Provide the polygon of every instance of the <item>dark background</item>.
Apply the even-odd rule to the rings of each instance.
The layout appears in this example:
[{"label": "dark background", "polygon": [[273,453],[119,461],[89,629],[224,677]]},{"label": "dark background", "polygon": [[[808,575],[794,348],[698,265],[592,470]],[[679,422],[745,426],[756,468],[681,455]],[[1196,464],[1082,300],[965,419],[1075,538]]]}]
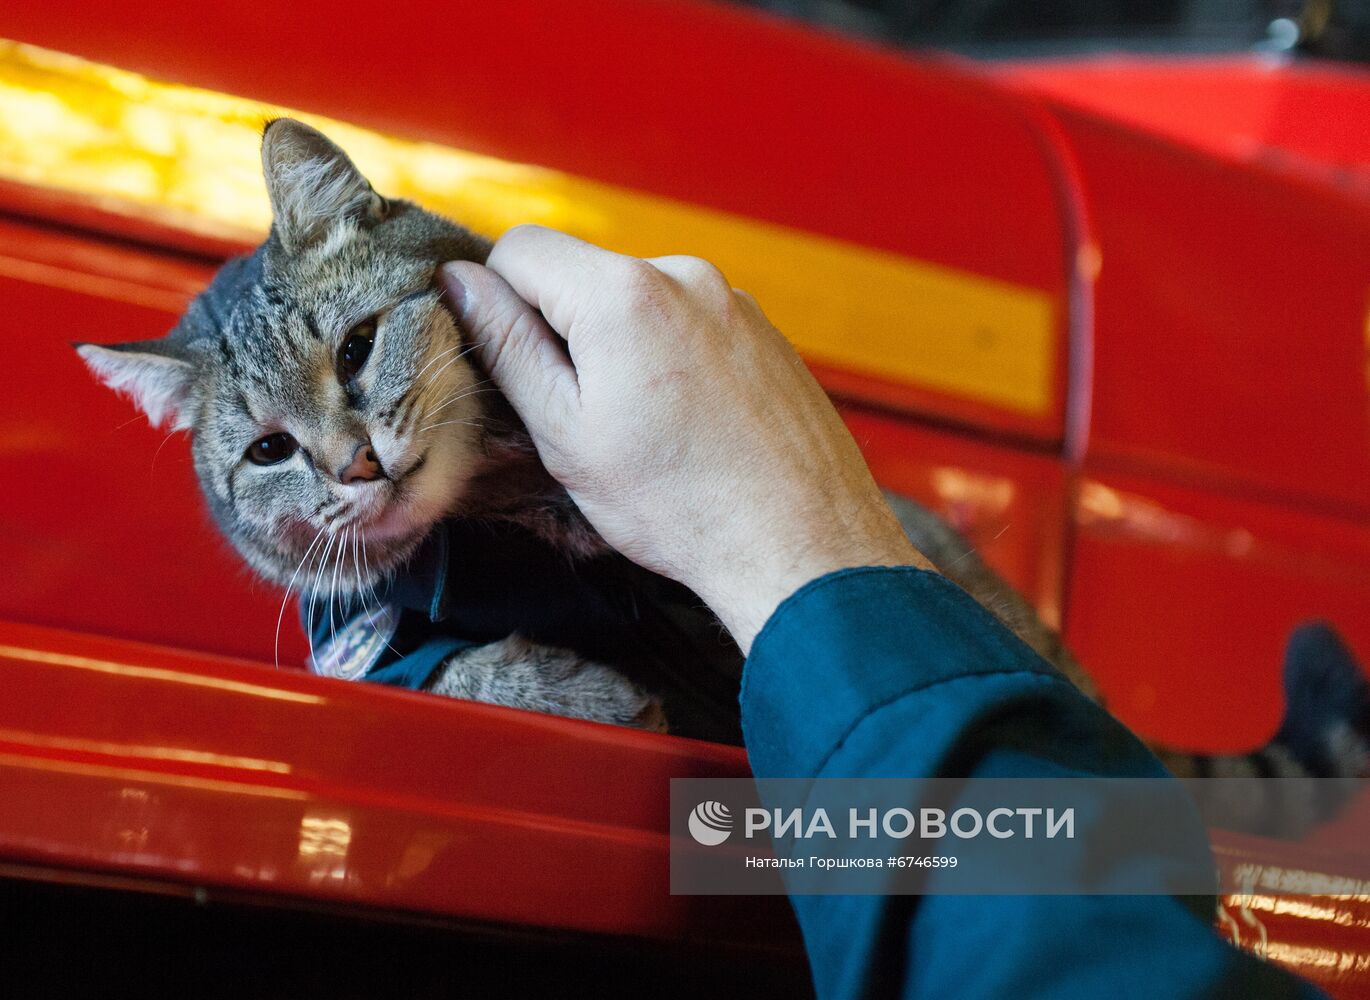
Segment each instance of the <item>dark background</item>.
[{"label": "dark background", "polygon": [[1191,52],[1202,53],[1261,50],[1370,62],[1370,0],[751,0],[750,5],[903,46],[941,48],[981,57],[1002,58],[1075,54],[1092,51]]}]

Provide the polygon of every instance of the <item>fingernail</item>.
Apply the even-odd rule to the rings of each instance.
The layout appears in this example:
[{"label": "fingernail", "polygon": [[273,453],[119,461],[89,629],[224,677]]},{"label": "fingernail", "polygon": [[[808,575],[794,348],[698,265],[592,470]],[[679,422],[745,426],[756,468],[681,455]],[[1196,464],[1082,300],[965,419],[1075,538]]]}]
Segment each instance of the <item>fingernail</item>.
[{"label": "fingernail", "polygon": [[464,318],[468,312],[470,296],[466,284],[454,273],[455,269],[451,264],[445,264],[440,269],[441,285],[443,292],[443,297],[451,310],[458,319]]}]

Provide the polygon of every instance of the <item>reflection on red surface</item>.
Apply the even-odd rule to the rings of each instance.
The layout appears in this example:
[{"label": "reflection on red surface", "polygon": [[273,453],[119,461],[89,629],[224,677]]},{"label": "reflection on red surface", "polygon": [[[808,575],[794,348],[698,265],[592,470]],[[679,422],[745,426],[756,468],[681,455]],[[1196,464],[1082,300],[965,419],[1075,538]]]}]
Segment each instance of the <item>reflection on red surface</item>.
[{"label": "reflection on red surface", "polygon": [[1363,859],[1348,872],[1345,855],[1232,835],[1223,835],[1215,846],[1216,859],[1223,874],[1248,890],[1221,898],[1217,924],[1219,932],[1236,944],[1264,958],[1286,966],[1343,1000],[1370,997],[1370,954],[1363,943],[1370,928],[1370,861]]},{"label": "reflection on red surface", "polygon": [[[110,290],[67,269],[24,270],[11,266],[0,270],[0,295],[8,305],[0,314],[0,338],[17,348],[10,355],[12,379],[0,417],[0,457],[10,469],[25,469],[26,488],[8,492],[0,540],[0,561],[8,570],[0,579],[0,615],[111,635],[150,639],[181,647],[270,658],[280,598],[273,590],[253,585],[203,510],[184,437],[156,431],[124,401],[94,385],[69,344],[73,340],[155,337],[167,331],[176,314],[111,294],[127,287],[148,290],[129,280]],[[286,649],[293,662],[302,660],[294,627],[287,627]],[[81,290],[40,282],[53,272]]]},{"label": "reflection on red surface", "polygon": [[1366,328],[1370,297],[1370,201],[1318,187],[1301,187],[1263,171],[1245,169],[1156,141],[1082,114],[1060,111],[1059,120],[1078,167],[1101,263],[1093,288],[1093,381],[1088,460],[1095,467],[1133,470],[1167,481],[1244,495],[1289,508],[1314,508],[1357,523],[1370,516],[1370,412],[1366,376]]},{"label": "reflection on red surface", "polygon": [[1370,659],[1370,527],[1156,483],[1143,477],[1114,475],[1088,479],[1082,487],[1071,579],[1066,638],[1099,683],[1113,713],[1148,737],[1175,747],[1240,752],[1263,743],[1275,731],[1283,708],[1280,677],[1284,644],[1294,627],[1308,620],[1328,620],[1340,630],[1363,665]]},{"label": "reflection on red surface", "polygon": [[[664,938],[729,939],[761,951],[795,947],[785,935],[755,935],[732,914],[741,904],[671,896],[667,890],[667,780],[674,776],[743,776],[746,756],[736,749],[264,668],[243,662],[18,625],[0,625],[0,663],[8,682],[0,713],[0,801],[24,804],[2,812],[0,856],[27,863],[170,879],[496,922]],[[783,899],[746,905],[777,929],[790,926]]]},{"label": "reflection on red surface", "polygon": [[[0,801],[24,806],[3,811],[0,856],[25,865],[49,866],[97,881],[106,873],[501,923],[711,943],[800,958],[797,932],[785,900],[775,897],[688,897],[668,894],[667,780],[671,777],[740,777],[748,774],[744,754],[733,748],[285,672],[231,660],[26,626],[0,624],[0,662],[11,696],[0,702]],[[1370,929],[1369,858],[1349,865],[1346,853],[1218,835],[1218,862],[1251,891],[1224,899],[1218,930],[1349,998],[1370,996],[1364,934]]]},{"label": "reflection on red surface", "polygon": [[1065,476],[1061,462],[1054,457],[941,432],[848,406],[842,415],[882,487],[918,500],[948,519],[1000,575],[1034,603],[1045,622],[1060,623],[1065,513]]},{"label": "reflection on red surface", "polygon": [[1370,196],[1370,103],[1365,96],[1370,73],[1358,66],[1268,56],[1190,57],[1132,57],[1111,55],[1102,57],[1008,64],[995,68],[1004,79],[1051,98],[1204,150],[1209,155],[1243,164],[1255,164],[1363,196]]},{"label": "reflection on red surface", "polygon": [[[1279,658],[1290,628],[1306,618],[1331,619],[1370,663],[1370,451],[1365,360],[1370,200],[1326,171],[1364,161],[1364,81],[1351,71],[1317,68],[1262,78],[1260,66],[1210,64],[1182,77],[1039,76],[1053,98],[1029,101],[959,68],[913,62],[715,5],[604,2],[554,20],[541,2],[453,5],[438,19],[405,0],[378,21],[358,4],[304,0],[279,9],[229,2],[210,37],[198,7],[139,0],[114,19],[61,3],[8,5],[0,33],[172,79],[252,96],[748,215],[1046,291],[1060,310],[1062,364],[1050,414],[1033,420],[842,372],[820,373],[848,401],[844,415],[882,483],[944,511],[1068,638],[1120,717],[1152,739],[1201,750],[1244,750],[1267,739],[1280,716]],[[163,439],[87,377],[65,342],[160,335],[227,249],[119,221],[113,231],[157,250],[64,229],[111,230],[103,215],[0,185],[0,205],[47,225],[0,218],[0,328],[12,376],[0,415],[0,457],[27,476],[27,489],[7,491],[0,538],[0,619],[0,670],[0,855],[10,860],[549,927],[796,948],[784,902],[669,897],[665,874],[665,783],[670,777],[746,773],[740,751],[289,674],[168,646],[269,659],[279,595],[252,585],[202,514],[183,441]],[[1367,996],[1365,891],[1276,899],[1260,881],[1289,871],[1336,875],[1360,864],[1369,819],[1364,804],[1296,849],[1225,839],[1223,863],[1260,865],[1251,894],[1228,900],[1221,926],[1238,940],[1347,996]],[[336,73],[336,48],[316,44],[318,23],[364,25],[367,73]],[[1338,101],[1347,130],[1318,129],[1323,101]],[[283,656],[298,663],[303,645],[291,626]]]}]

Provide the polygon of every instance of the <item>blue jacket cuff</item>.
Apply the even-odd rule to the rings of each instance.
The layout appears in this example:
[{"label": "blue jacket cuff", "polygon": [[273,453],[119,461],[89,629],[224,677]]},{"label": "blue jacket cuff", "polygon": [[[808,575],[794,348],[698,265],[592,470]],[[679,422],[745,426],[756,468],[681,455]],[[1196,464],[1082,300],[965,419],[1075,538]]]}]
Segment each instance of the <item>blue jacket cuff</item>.
[{"label": "blue jacket cuff", "polygon": [[1013,674],[1028,682],[1060,681],[1060,675],[965,592],[939,574],[913,567],[861,567],[834,572],[808,583],[779,606],[755,640],[745,668],[741,698],[744,734],[758,776],[814,776],[858,720],[919,690],[959,678]]}]

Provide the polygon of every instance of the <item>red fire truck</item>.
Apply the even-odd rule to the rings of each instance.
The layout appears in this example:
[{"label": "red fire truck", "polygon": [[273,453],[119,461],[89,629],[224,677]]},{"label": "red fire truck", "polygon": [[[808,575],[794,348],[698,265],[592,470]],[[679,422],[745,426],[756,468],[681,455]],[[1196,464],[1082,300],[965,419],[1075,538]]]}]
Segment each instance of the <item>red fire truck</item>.
[{"label": "red fire truck", "polygon": [[[806,988],[796,930],[783,900],[670,896],[667,885],[667,779],[748,773],[742,750],[326,679],[272,666],[280,595],[246,577],[201,512],[184,442],[164,439],[88,378],[68,342],[159,336],[224,258],[261,238],[267,205],[255,174],[255,128],[281,109],[333,126],[381,191],[415,197],[491,233],[522,220],[544,221],[629,253],[704,255],[757,297],[832,392],[882,484],[941,510],[1067,639],[1122,720],[1150,739],[1192,750],[1238,752],[1268,740],[1281,715],[1280,660],[1289,631],[1310,618],[1333,622],[1365,664],[1370,647],[1370,73],[1346,64],[1260,54],[1091,56],[982,64],[946,55],[906,53],[727,5],[631,0],[567,6],[539,0],[464,5],[130,1],[117,7],[54,0],[0,10],[0,340],[9,350],[0,432],[10,474],[0,519],[0,882],[7,916],[54,945],[53,983],[118,966],[176,982],[276,984],[253,995],[546,987],[795,995]],[[1219,931],[1345,997],[1370,996],[1370,798],[1299,845],[1214,834],[1220,863],[1249,871],[1251,892],[1224,899]],[[304,641],[290,632],[281,661],[302,664]]]}]

